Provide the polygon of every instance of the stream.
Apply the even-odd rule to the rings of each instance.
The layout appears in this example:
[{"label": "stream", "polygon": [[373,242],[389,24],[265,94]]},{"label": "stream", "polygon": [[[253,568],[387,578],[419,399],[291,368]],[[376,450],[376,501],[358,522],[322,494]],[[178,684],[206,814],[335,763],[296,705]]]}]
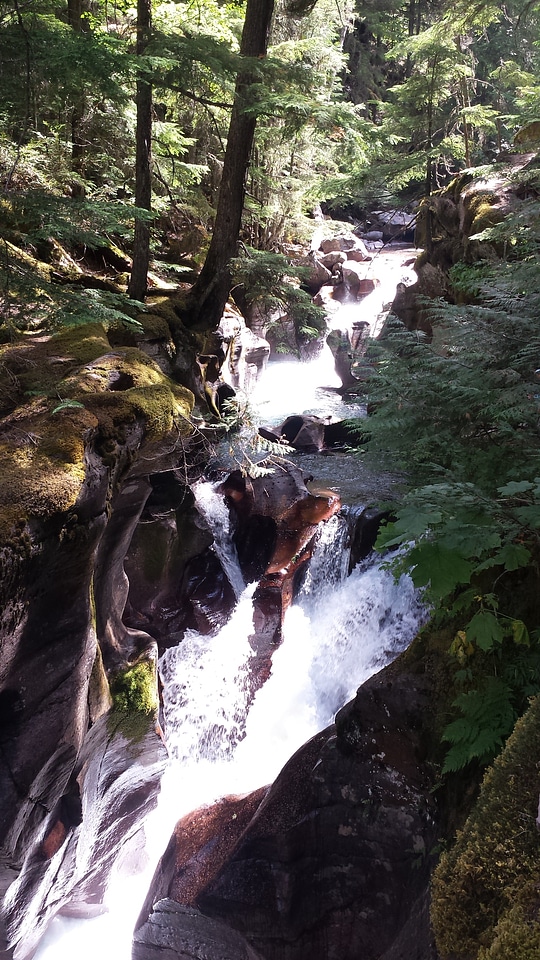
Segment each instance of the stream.
[{"label": "stream", "polygon": [[[379,558],[368,558],[349,572],[349,548],[353,511],[347,507],[320,526],[315,550],[299,594],[285,616],[283,642],[273,655],[271,676],[251,701],[249,680],[253,651],[248,640],[253,631],[252,597],[256,584],[245,584],[232,544],[226,507],[210,483],[200,483],[196,492],[197,507],[214,533],[216,550],[238,599],[230,621],[211,638],[189,630],[180,645],[167,650],[158,664],[163,687],[165,736],[170,760],[162,780],[157,808],[145,822],[144,868],[136,871],[128,858],[114,873],[105,896],[108,913],[90,920],[55,917],[35,954],[37,960],[87,960],[99,956],[130,960],[132,931],[157,863],[178,818],[225,795],[246,793],[273,781],[293,753],[312,736],[332,723],[336,712],[355,695],[358,686],[407,647],[426,614],[409,578],[403,576],[397,583]],[[257,399],[267,423],[291,412],[312,412],[336,418],[351,414],[335,390],[336,379],[326,350],[312,365],[282,360],[271,365]],[[331,456],[319,458],[347,502],[347,489],[357,482],[349,504],[372,494],[370,484],[358,480],[358,461]],[[371,315],[378,322],[385,295],[379,290]],[[394,285],[401,268],[397,261],[390,280]],[[340,467],[346,464],[344,486],[340,489]],[[368,297],[358,306],[366,314]],[[276,401],[270,412],[270,397]]]}]

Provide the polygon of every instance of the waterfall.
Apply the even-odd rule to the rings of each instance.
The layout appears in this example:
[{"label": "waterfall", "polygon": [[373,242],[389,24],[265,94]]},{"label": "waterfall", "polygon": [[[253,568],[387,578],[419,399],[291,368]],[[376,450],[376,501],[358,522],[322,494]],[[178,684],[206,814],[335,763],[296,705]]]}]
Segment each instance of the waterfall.
[{"label": "waterfall", "polygon": [[[252,598],[255,584],[245,586],[232,540],[227,508],[211,484],[199,483],[193,488],[198,511],[212,530],[215,550],[238,601],[230,621],[210,638],[189,630],[179,645],[166,651],[159,663],[164,699],[164,716],[169,762],[162,780],[158,805],[144,823],[147,868],[136,876],[128,861],[120,864],[108,887],[105,902],[109,914],[89,920],[56,917],[39,947],[34,960],[93,960],[95,955],[130,960],[132,931],[158,859],[168,843],[177,819],[225,795],[245,793],[273,781],[293,753],[313,735],[331,723],[336,713],[352,697],[363,682],[406,648],[425,618],[425,610],[408,576],[396,581],[380,558],[371,557],[349,572],[350,525],[344,513],[320,525],[316,547],[298,596],[285,616],[282,645],[274,651],[270,678],[254,695],[250,683],[253,623]],[[322,391],[320,384],[335,387],[337,380],[328,348],[313,365],[289,361],[274,363],[255,399],[266,422],[278,422],[291,412],[311,411],[324,416],[346,416],[349,412],[336,390]],[[369,305],[350,304],[351,322]],[[342,315],[339,326],[347,327],[349,321]],[[387,289],[378,293],[382,304]]]},{"label": "waterfall", "polygon": [[220,777],[210,773],[210,779],[219,779],[220,794],[246,792],[273,780],[295,750],[332,721],[335,714],[371,674],[389,662],[410,643],[426,613],[409,577],[403,575],[397,583],[380,558],[368,558],[347,576],[349,528],[348,517],[337,516],[322,524],[308,574],[298,597],[286,614],[282,642],[273,655],[272,674],[250,703],[249,676],[253,652],[248,639],[253,631],[251,600],[254,584],[244,590],[231,619],[212,639],[189,631],[181,644],[166,651],[159,664],[164,692],[166,737],[173,762],[190,765],[190,777],[207,776],[217,763]]},{"label": "waterfall", "polygon": [[237,599],[245,588],[245,584],[238,560],[236,548],[231,535],[229,510],[222,496],[218,493],[214,484],[204,481],[200,481],[192,485],[196,506],[200,514],[206,521],[211,528],[214,539],[213,548],[230,583]]},{"label": "waterfall", "polygon": [[[337,516],[321,525],[311,565],[298,597],[286,614],[283,643],[274,653],[271,676],[251,701],[249,690],[253,584],[243,590],[230,621],[211,638],[189,631],[179,645],[166,651],[159,664],[163,686],[165,723],[170,762],[163,778],[157,810],[150,815],[145,826],[148,866],[142,876],[130,877],[120,871],[106,894],[110,915],[87,921],[56,918],[36,955],[36,960],[67,960],[76,952],[79,960],[90,960],[97,952],[110,957],[112,942],[116,960],[130,960],[131,932],[156,863],[168,841],[177,820],[191,810],[229,794],[246,793],[273,780],[293,753],[308,739],[331,722],[337,710],[354,695],[359,685],[403,650],[413,638],[426,613],[408,576],[396,582],[379,557],[363,561],[347,577],[349,529],[347,517]],[[212,521],[212,507],[207,516]]]}]

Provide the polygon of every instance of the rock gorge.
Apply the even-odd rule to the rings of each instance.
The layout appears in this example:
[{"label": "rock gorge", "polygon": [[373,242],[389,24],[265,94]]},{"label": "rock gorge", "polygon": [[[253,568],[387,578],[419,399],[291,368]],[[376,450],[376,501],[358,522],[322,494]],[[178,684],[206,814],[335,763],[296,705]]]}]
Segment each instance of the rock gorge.
[{"label": "rock gorge", "polygon": [[[107,329],[98,323],[47,337],[32,336],[3,350],[3,361],[11,386],[0,429],[2,553],[0,820],[2,824],[3,957],[29,959],[55,913],[84,917],[97,913],[118,846],[136,863],[144,815],[155,802],[167,757],[158,715],[157,656],[191,627],[210,635],[235,606],[235,592],[215,553],[212,534],[194,508],[192,486],[206,470],[216,437],[194,404],[203,402],[216,412],[230,392],[253,380],[268,351],[261,329],[238,338],[240,320],[232,307],[219,334],[200,337],[185,330],[166,299],[138,318],[141,329]],[[453,837],[477,798],[479,774],[466,788],[458,775],[440,787],[440,736],[448,691],[443,657],[452,637],[449,630],[422,632],[406,653],[365,683],[332,724],[299,749],[275,781],[246,796],[229,797],[180,819],[155,875],[135,931],[133,957],[140,960],[206,957],[216,960],[436,960],[430,917],[430,880],[441,840]],[[252,693],[266,680],[286,609],[311,550],[317,528],[341,508],[336,494],[309,491],[300,470],[290,467],[268,477],[247,480],[238,470],[219,476],[236,525],[238,553],[247,580],[256,580],[254,638],[257,660]],[[399,291],[394,310],[413,326],[422,328],[422,295],[447,293],[440,243],[437,256],[420,263],[419,287]],[[367,510],[363,554],[372,547],[377,519]],[[430,206],[442,224],[446,201],[435,197]],[[361,297],[359,273],[351,268],[347,281]],[[456,217],[452,211],[443,222],[453,237]]]}]

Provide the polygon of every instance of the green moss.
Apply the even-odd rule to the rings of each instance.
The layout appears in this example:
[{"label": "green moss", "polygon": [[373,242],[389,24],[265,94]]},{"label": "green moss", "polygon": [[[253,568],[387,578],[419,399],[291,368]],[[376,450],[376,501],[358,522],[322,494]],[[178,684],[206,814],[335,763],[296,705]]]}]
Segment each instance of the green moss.
[{"label": "green moss", "polygon": [[494,225],[503,219],[503,213],[494,206],[495,198],[491,198],[491,203],[489,198],[485,198],[475,205],[470,230],[471,235],[478,233],[487,228]]},{"label": "green moss", "polygon": [[49,354],[58,350],[78,364],[88,363],[110,350],[110,344],[103,323],[90,323],[66,329],[51,337]]},{"label": "green moss", "polygon": [[127,397],[136,410],[145,417],[149,437],[154,439],[163,436],[172,430],[179,418],[186,421],[191,411],[189,404],[187,391],[169,381],[168,383],[157,384],[147,387],[135,388],[129,391]]},{"label": "green moss", "polygon": [[157,689],[157,668],[154,660],[144,659],[114,676],[109,684],[113,700],[113,706],[108,722],[111,729],[118,729],[130,740],[138,742],[149,732],[154,729],[159,703]]},{"label": "green moss", "polygon": [[[540,697],[536,697],[518,723],[504,750],[485,775],[479,798],[452,850],[442,857],[433,878],[432,919],[438,949],[442,958],[490,960],[501,957],[514,957],[513,951],[502,953],[504,942],[514,939],[521,944],[524,959],[529,960],[528,946],[537,936],[538,889],[540,884],[540,835],[535,823],[540,789]],[[510,912],[517,905],[521,915]]]},{"label": "green moss", "polygon": [[156,663],[152,660],[144,659],[116,675],[110,682],[110,686],[114,710],[129,713],[140,713],[150,716],[155,716],[158,706]]},{"label": "green moss", "polygon": [[[510,908],[497,925],[494,932],[494,940],[488,949],[480,948],[477,960],[521,960],[537,960],[540,956],[540,925],[536,909],[533,915],[528,916],[520,904]],[[533,894],[533,903],[538,897]],[[533,913],[529,909],[529,914]]]},{"label": "green moss", "polygon": [[152,339],[159,339],[171,341],[171,333],[166,319],[156,313],[140,313],[137,317],[143,328],[145,337]]},{"label": "green moss", "polygon": [[21,411],[20,415],[12,417],[6,425],[0,446],[0,474],[2,481],[0,488],[0,531],[5,534],[11,531],[15,525],[31,516],[44,518],[55,513],[68,511],[75,504],[85,478],[84,437],[88,430],[96,426],[96,421],[87,410],[69,408],[51,417],[48,401],[35,400]]},{"label": "green moss", "polygon": [[180,291],[172,300],[168,297],[164,297],[152,298],[149,302],[149,307],[152,314],[165,320],[174,337],[179,328],[183,327],[181,316],[182,311],[185,307],[187,293]]},{"label": "green moss", "polygon": [[467,171],[460,174],[449,183],[443,192],[446,194],[457,204],[464,190],[474,179],[473,173],[471,171]]},{"label": "green moss", "polygon": [[[168,378],[154,361],[135,347],[112,349],[101,324],[88,324],[45,338],[24,338],[16,345],[3,348],[0,359],[16,383],[13,412],[4,418],[0,450],[1,487],[0,492],[0,530],[8,536],[16,524],[31,517],[45,517],[68,510],[75,505],[86,477],[85,451],[89,435],[99,434],[104,449],[108,439],[113,443],[111,464],[125,438],[126,426],[144,420],[146,428],[145,440],[160,440],[173,430],[176,438],[189,436],[192,429],[190,418],[194,400],[191,392]],[[79,406],[62,406],[62,400],[75,401]],[[25,405],[14,406],[23,399],[22,390],[26,393]]]},{"label": "green moss", "polygon": [[83,367],[61,383],[62,394],[83,402],[86,407],[93,412],[99,421],[103,436],[116,436],[123,425],[132,423],[139,417],[145,418],[148,439],[159,439],[175,428],[181,436],[188,436],[191,431],[190,417],[194,400],[192,393],[166,376],[157,364],[143,352],[133,347],[121,347],[109,352]]},{"label": "green moss", "polygon": [[71,328],[47,337],[24,337],[12,345],[6,345],[1,351],[0,355],[7,372],[19,385],[20,393],[28,395],[51,395],[58,399],[57,386],[69,374],[80,366],[91,362],[111,349],[103,325],[98,323],[93,323]]}]

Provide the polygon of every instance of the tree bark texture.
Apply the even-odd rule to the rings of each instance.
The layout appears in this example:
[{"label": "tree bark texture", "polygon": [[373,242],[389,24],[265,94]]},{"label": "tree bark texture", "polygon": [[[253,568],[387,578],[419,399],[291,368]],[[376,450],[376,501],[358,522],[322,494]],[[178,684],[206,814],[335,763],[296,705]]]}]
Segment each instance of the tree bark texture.
[{"label": "tree bark texture", "polygon": [[[188,327],[199,330],[212,330],[219,325],[230,290],[231,280],[229,261],[236,253],[244,202],[246,173],[248,168],[256,124],[256,116],[244,112],[250,104],[249,97],[250,89],[255,79],[250,64],[238,73],[227,142],[213,234],[204,266],[190,293],[186,311],[182,318]],[[240,50],[242,57],[261,58],[266,55],[274,0],[248,0]]]},{"label": "tree bark texture", "polygon": [[[136,172],[135,201],[137,207],[150,211],[151,207],[151,150],[152,128],[152,84],[139,72],[136,94],[137,115],[136,128]],[[150,255],[150,221],[136,216],[135,223],[132,270],[127,292],[131,298],[142,301],[146,296],[148,271]],[[137,39],[137,55],[143,55],[148,44],[151,28],[151,0],[138,0]]]}]

